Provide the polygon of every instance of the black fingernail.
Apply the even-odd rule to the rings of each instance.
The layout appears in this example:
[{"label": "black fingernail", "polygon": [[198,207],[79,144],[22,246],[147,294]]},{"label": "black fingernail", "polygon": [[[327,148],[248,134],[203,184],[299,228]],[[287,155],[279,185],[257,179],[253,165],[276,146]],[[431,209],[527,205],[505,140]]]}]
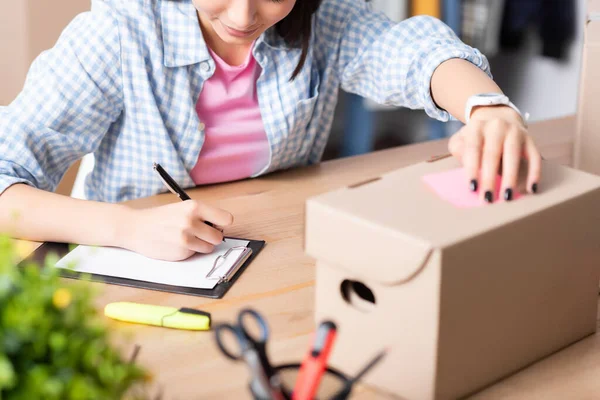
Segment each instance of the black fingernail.
[{"label": "black fingernail", "polygon": [[504,195],[504,199],[507,201],[511,201],[513,196],[513,192],[511,188],[507,188],[505,191]]},{"label": "black fingernail", "polygon": [[531,189],[533,193],[537,193],[538,189],[538,187],[537,183],[533,183],[531,187]]},{"label": "black fingernail", "polygon": [[477,181],[476,179],[472,179],[470,183],[470,190],[473,192],[477,191],[478,185]]},{"label": "black fingernail", "polygon": [[486,191],[485,194],[485,199],[488,203],[492,203],[492,192],[490,191]]}]

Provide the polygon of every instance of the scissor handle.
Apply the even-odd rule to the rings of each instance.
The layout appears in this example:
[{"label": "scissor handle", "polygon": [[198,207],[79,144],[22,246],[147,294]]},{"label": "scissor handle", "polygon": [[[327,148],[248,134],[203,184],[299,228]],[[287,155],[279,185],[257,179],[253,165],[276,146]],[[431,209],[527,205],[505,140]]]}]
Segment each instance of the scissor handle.
[{"label": "scissor handle", "polygon": [[[238,324],[243,334],[247,337],[245,338],[255,345],[260,345],[264,346],[268,340],[269,334],[269,329],[267,323],[263,317],[256,311],[252,309],[243,309],[238,315]],[[260,330],[257,337],[251,334],[252,330],[248,329],[247,330],[248,318],[251,318],[258,326]]]},{"label": "scissor handle", "polygon": [[[238,327],[233,326],[229,324],[219,324],[214,328],[215,332],[216,341],[219,348],[224,355],[229,358],[236,361],[241,359],[243,355],[243,351],[247,348],[247,340],[244,335]],[[229,348],[225,344],[225,340],[224,338],[227,332],[231,333],[236,340],[239,347],[238,352],[234,352]]]}]

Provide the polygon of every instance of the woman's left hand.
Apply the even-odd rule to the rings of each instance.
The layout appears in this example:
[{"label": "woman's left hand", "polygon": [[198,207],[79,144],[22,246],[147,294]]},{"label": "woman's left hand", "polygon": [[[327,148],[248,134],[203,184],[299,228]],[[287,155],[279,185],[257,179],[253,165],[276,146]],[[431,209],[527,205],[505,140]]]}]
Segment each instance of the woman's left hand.
[{"label": "woman's left hand", "polygon": [[[478,107],[473,110],[470,121],[459,131],[451,137],[449,144],[449,151],[461,161],[469,178],[469,184],[472,191],[479,191],[481,199],[491,203],[496,195],[501,196],[508,201],[512,199],[516,188],[520,162],[522,157],[528,159],[527,191],[531,193],[537,193],[541,170],[541,155],[518,113],[508,106],[496,106],[492,107]],[[502,162],[502,185],[499,193],[495,193],[497,175],[500,166]]]}]

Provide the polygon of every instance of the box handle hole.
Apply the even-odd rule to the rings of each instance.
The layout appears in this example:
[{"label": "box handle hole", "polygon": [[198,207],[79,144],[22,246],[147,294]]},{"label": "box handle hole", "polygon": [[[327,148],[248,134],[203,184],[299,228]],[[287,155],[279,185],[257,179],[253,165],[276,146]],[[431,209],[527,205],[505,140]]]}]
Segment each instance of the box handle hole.
[{"label": "box handle hole", "polygon": [[341,284],[341,295],[347,303],[360,310],[367,312],[371,311],[375,308],[376,300],[373,291],[361,282],[349,280],[344,280]]}]

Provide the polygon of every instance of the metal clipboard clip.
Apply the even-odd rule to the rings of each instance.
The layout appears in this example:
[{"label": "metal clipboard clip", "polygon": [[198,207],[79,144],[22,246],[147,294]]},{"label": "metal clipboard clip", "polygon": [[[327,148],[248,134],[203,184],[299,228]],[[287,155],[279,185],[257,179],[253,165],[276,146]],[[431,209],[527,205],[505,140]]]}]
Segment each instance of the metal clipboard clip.
[{"label": "metal clipboard clip", "polygon": [[[210,271],[207,273],[206,278],[210,280],[218,280],[218,284],[222,283],[227,282],[231,279],[250,256],[252,253],[251,247],[241,246],[230,247],[223,255],[220,255],[216,258]],[[219,276],[212,276],[221,266],[226,259],[234,252],[242,249],[242,253],[227,271]]]}]

